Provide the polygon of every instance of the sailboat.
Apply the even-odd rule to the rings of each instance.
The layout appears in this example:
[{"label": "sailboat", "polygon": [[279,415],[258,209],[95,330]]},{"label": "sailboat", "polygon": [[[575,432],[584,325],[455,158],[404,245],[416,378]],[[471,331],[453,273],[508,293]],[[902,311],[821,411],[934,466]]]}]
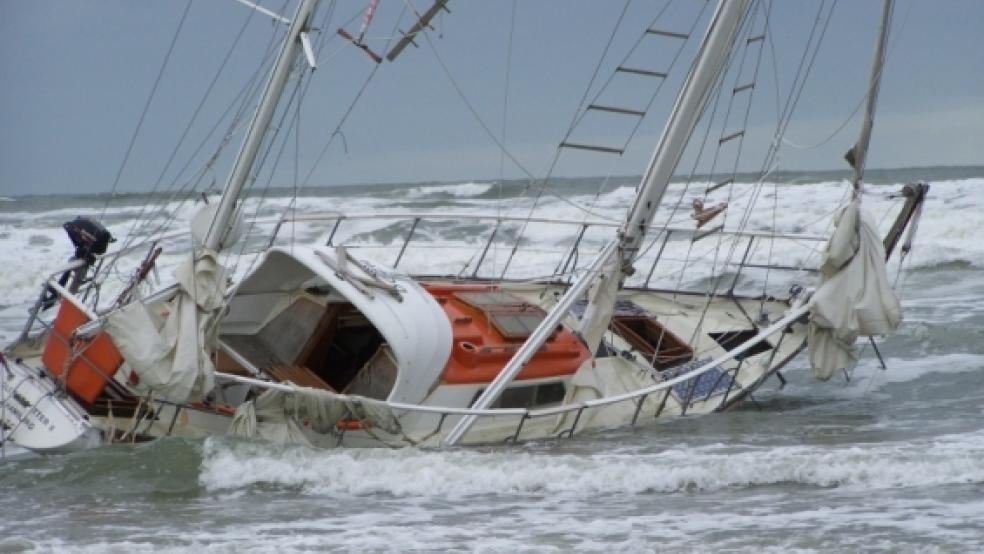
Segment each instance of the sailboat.
[{"label": "sailboat", "polygon": [[[81,218],[65,225],[77,249],[75,259],[46,278],[22,334],[0,357],[0,439],[38,453],[64,452],[116,441],[139,441],[168,436],[199,438],[219,434],[330,447],[422,445],[444,447],[561,438],[688,415],[722,412],[738,405],[809,346],[816,374],[824,379],[857,361],[857,336],[887,335],[898,325],[902,313],[886,277],[885,258],[909,248],[928,188],[912,185],[887,237],[882,238],[861,208],[861,186],[893,2],[885,0],[861,135],[850,156],[853,190],[830,237],[726,227],[720,220],[728,205],[695,199],[691,225],[655,224],[654,219],[696,127],[717,94],[735,50],[764,42],[749,23],[754,0],[719,0],[623,222],[467,213],[287,214],[276,220],[266,249],[251,272],[232,284],[218,256],[238,240],[244,189],[292,72],[300,64],[316,65],[310,36],[318,0],[300,0],[290,20],[244,1],[288,26],[279,52],[218,204],[203,209],[193,220],[194,247],[176,273],[175,283],[146,295],[137,294],[161,250],[155,244],[126,245],[127,251],[149,250],[125,289],[107,306],[90,289],[121,251],[112,251],[109,232],[93,219]],[[506,226],[535,223],[571,230],[572,241],[551,277],[510,279],[504,269],[490,278],[486,258]],[[743,269],[790,270],[790,264],[752,261],[753,245],[779,240],[826,244],[818,281],[791,287],[785,295],[736,293]],[[411,240],[417,228],[449,218],[484,225],[488,233],[461,271],[431,274],[400,269],[404,255],[419,245]],[[731,262],[700,290],[658,288],[649,284],[667,245],[728,239]],[[358,247],[336,239],[341,225],[383,217],[405,221],[407,232],[391,264],[360,254]],[[328,223],[332,230],[325,243],[275,245],[282,226],[304,221]],[[392,61],[448,3],[437,0],[385,57]],[[610,154],[619,149],[564,141],[560,147]],[[595,103],[587,110],[636,117],[636,111]],[[646,34],[684,41],[690,34],[649,27]],[[381,64],[382,58],[351,33],[339,33]],[[601,248],[588,253],[585,235],[606,236]],[[651,77],[659,73],[620,65],[615,71]],[[738,130],[720,136],[718,146],[743,138]],[[708,185],[709,192],[735,185],[732,177]],[[735,97],[754,87],[740,83],[728,92]],[[518,239],[509,253],[510,262],[523,248]]]}]

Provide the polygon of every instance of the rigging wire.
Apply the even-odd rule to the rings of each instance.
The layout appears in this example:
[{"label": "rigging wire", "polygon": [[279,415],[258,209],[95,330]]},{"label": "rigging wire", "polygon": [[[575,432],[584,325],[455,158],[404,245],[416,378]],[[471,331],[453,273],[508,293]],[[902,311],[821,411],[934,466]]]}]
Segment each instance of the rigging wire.
[{"label": "rigging wire", "polygon": [[[832,131],[825,137],[816,142],[806,145],[802,145],[789,140],[785,136],[781,137],[782,142],[787,145],[796,149],[803,150],[810,150],[818,148],[826,144],[842,132],[858,113],[864,105],[871,91],[869,86],[859,99],[851,113]],[[898,44],[896,40],[888,49],[882,65],[879,69],[876,79],[880,79],[881,75],[888,61]],[[892,34],[899,34],[903,30],[908,19],[912,5],[910,2],[896,33]]]},{"label": "rigging wire", "polygon": [[[177,143],[171,152],[164,166],[149,193],[152,197],[157,192],[167,173],[197,119],[199,114],[213,91],[215,86],[228,64],[231,57],[253,18],[256,10],[249,10],[242,24],[231,45],[220,63],[218,68],[195,109],[184,128]],[[144,214],[151,203],[145,203],[135,218],[127,235],[128,237],[133,236],[137,226],[143,219]]]},{"label": "rigging wire", "polygon": [[176,29],[173,35],[168,48],[149,95],[144,106],[140,117],[129,142],[122,161],[114,179],[112,187],[100,214],[100,218],[104,217],[110,203],[117,191],[120,181],[148,112],[169,62],[175,46],[183,28],[193,1],[189,0],[185,6]]},{"label": "rigging wire", "polygon": [[[531,217],[543,196],[544,192],[548,192],[565,202],[575,206],[583,212],[585,222],[589,215],[611,221],[623,221],[619,218],[613,218],[594,213],[594,209],[600,199],[601,193],[608,187],[616,161],[611,159],[607,174],[600,182],[590,204],[584,207],[574,203],[553,190],[549,182],[560,158],[562,147],[558,146],[526,217]],[[626,2],[593,73],[561,144],[567,141],[587,112],[585,102],[590,93],[601,66],[620,28],[630,3]],[[683,40],[675,51],[665,72],[670,73],[677,63],[688,41]],[[647,114],[665,84],[667,79],[663,79],[649,98],[643,112]],[[618,65],[622,65],[627,62],[648,33],[643,33],[629,49]],[[643,123],[645,114],[634,125],[623,144],[623,150],[627,148]],[[653,28],[673,2],[669,0],[647,25],[646,30]],[[614,71],[599,88],[590,103],[597,101],[615,77]],[[706,2],[694,17],[687,34],[691,36],[707,6]],[[514,245],[509,260],[514,255],[527,228],[525,223],[521,228]]]},{"label": "rigging wire", "polygon": [[[679,45],[672,57],[666,71],[667,75],[671,73],[681,56],[688,41],[684,39]],[[693,36],[696,29],[709,3],[704,3],[693,19],[687,32],[688,37]],[[660,82],[653,94],[649,98],[646,105],[642,111],[648,114],[657,97],[668,80],[664,78]],[[600,199],[600,195],[607,185],[611,177],[611,168],[608,175],[598,188],[590,205],[590,209],[594,209]],[[644,121],[644,116],[636,122],[623,145],[623,149],[626,149],[633,139]],[[627,62],[631,55],[646,36],[644,32],[618,65],[623,65]],[[668,2],[665,6],[647,26],[647,30],[655,27],[657,22],[673,2]],[[658,233],[652,240],[648,246],[640,250],[635,259],[639,259],[655,245],[660,237]],[[596,102],[614,77],[614,72],[592,101],[592,103]],[[607,218],[607,219],[621,222],[623,219]],[[581,117],[587,113],[585,109]]]},{"label": "rigging wire", "polygon": [[453,76],[448,67],[431,40],[429,34],[425,30],[418,34],[424,35],[425,40],[430,48],[445,75],[461,100],[488,137],[497,145],[503,155],[505,155],[513,164],[517,168],[531,179],[535,179],[534,174],[523,165],[505,146],[491,129],[478,112]]},{"label": "rigging wire", "polygon": [[[341,136],[344,145],[345,140],[341,130],[375,77],[382,64],[374,64],[372,69],[357,91],[355,96],[346,109],[333,130],[325,144],[322,148],[302,182],[302,187],[307,186],[314,173],[326,155],[336,136]],[[393,28],[398,28],[400,22],[404,16],[407,10],[405,5]],[[388,50],[391,41],[387,41],[384,50]]]},{"label": "rigging wire", "polygon": [[[192,197],[192,193],[197,187],[221,151],[231,138],[251,96],[247,91],[253,87],[273,53],[278,30],[274,28],[266,55],[253,75],[242,88],[239,93],[198,146],[166,190],[174,190],[168,197],[158,200],[158,208],[153,214],[147,215],[148,204],[141,206],[141,212],[144,216],[136,219],[136,223],[127,234],[122,244],[107,264],[104,264],[105,270],[99,278],[99,286],[113,273],[122,281],[130,278],[119,273],[116,264],[124,250],[136,243],[142,237],[151,240],[164,233],[176,219],[180,208]],[[230,130],[217,150],[197,175],[176,190],[173,189],[191,163],[240,98],[242,99],[239,111],[230,125]],[[145,231],[159,216],[163,216],[162,221],[151,231]],[[167,208],[182,193],[184,197],[171,211]]]},{"label": "rigging wire", "polygon": [[[508,37],[506,52],[505,82],[503,92],[502,127],[502,143],[507,145],[507,137],[509,106],[509,95],[510,91],[513,45],[516,17],[517,0],[513,0],[511,4]],[[499,156],[499,178],[496,184],[497,198],[496,207],[497,221],[501,216],[504,174],[505,168],[505,153],[500,149]],[[495,274],[495,262],[498,258],[498,245],[493,243],[492,268],[492,273]],[[476,266],[474,271],[476,276],[481,268]],[[492,229],[494,234],[498,227],[498,222]]]},{"label": "rigging wire", "polygon": [[[594,68],[563,139],[561,144],[570,136],[579,121],[587,99],[617,34],[620,29],[631,4],[631,0],[626,0]],[[548,164],[542,182],[527,213],[526,219],[520,227],[504,265],[499,278],[503,279],[529,225],[529,220],[536,209],[543,194],[548,188],[548,183],[559,160],[562,149],[558,146]],[[520,200],[529,192],[535,183],[535,179],[531,176],[531,180],[523,191],[513,202],[509,212],[514,208],[518,208]],[[600,187],[595,197],[600,196]],[[562,197],[557,193],[558,198]],[[562,199],[569,203],[567,199]],[[590,213],[590,209],[586,211]]]},{"label": "rigging wire", "polygon": [[[275,28],[271,34],[265,53],[259,65],[230,104],[205,136],[165,190],[174,190],[171,196],[161,203],[158,214],[166,213],[167,205],[181,194],[189,192],[181,204],[188,200],[206,173],[210,171],[221,152],[239,130],[240,123],[247,112],[251,99],[257,95],[262,84],[261,77],[272,62],[280,29]],[[219,146],[193,178],[175,190],[177,184],[226,117],[238,104],[238,107]],[[152,235],[164,231],[177,214],[175,210],[156,231],[149,233]],[[150,222],[151,218],[147,218],[136,228],[131,231],[131,235],[141,232]],[[235,50],[235,43],[229,50]]]},{"label": "rigging wire", "polygon": [[[336,135],[344,137],[341,133],[341,128],[349,117],[376,74],[382,64],[374,64],[372,71],[362,84],[355,97],[345,111],[306,175],[299,185],[298,189],[306,187],[320,163],[326,154]],[[260,198],[257,210],[263,204],[272,183],[273,173],[278,165],[283,149],[283,144],[281,150],[276,157],[274,164],[274,168],[271,172]],[[333,1],[326,15],[324,24],[320,28],[327,28],[337,3]],[[328,43],[335,37],[323,38],[318,44],[318,54]],[[259,257],[255,255],[246,270],[248,274],[258,261]],[[296,196],[284,210],[282,217],[296,205]],[[406,12],[405,8],[394,25],[395,31]],[[245,252],[247,242],[244,240],[240,253],[240,258]],[[302,92],[302,96],[313,80],[309,79]],[[288,104],[287,112],[294,97],[293,94]],[[288,132],[294,125],[293,119],[288,128]],[[255,221],[251,221],[249,230],[252,230]],[[292,234],[294,227],[297,223],[292,223]],[[384,48],[388,49],[389,41]],[[278,128],[283,126],[282,120]],[[298,112],[297,117],[301,117]]]}]

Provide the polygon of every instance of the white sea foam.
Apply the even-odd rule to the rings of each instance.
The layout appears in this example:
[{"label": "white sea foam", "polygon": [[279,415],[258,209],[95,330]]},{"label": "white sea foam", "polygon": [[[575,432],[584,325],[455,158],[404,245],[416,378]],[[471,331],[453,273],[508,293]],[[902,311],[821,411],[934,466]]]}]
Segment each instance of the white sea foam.
[{"label": "white sea foam", "polygon": [[206,442],[200,482],[212,491],[254,486],[259,484],[298,487],[311,494],[387,494],[397,496],[453,496],[509,494],[560,495],[584,498],[617,494],[667,493],[790,484],[862,490],[953,484],[984,483],[984,431],[913,441],[827,447],[799,446],[742,447],[717,445],[671,449],[656,453],[552,455],[519,451],[481,452],[472,451],[432,452],[415,449],[390,450],[372,449],[323,451],[306,448],[237,443],[210,439]]},{"label": "white sea foam", "polygon": [[494,185],[489,183],[485,183],[465,182],[467,183],[420,186],[407,189],[405,195],[408,198],[415,199],[427,197],[447,197],[464,198],[482,195],[486,193],[492,189]]},{"label": "white sea foam", "polygon": [[[41,279],[67,260],[73,250],[59,225],[80,213],[79,208],[55,205],[49,209],[0,213],[0,291],[0,321],[19,321],[39,290]],[[737,226],[753,202],[758,209],[748,212],[748,229],[824,235],[830,230],[831,214],[845,197],[845,183],[830,181],[783,187],[740,183],[713,193],[710,202],[729,202],[729,209],[720,219],[729,228]],[[960,262],[984,268],[984,243],[976,234],[984,224],[984,203],[975,192],[984,186],[983,178],[934,182],[909,262],[915,268]],[[460,202],[452,211],[507,215],[621,221],[634,193],[634,187],[622,186],[598,195],[580,192],[561,200],[552,195],[495,200],[477,198],[491,191],[493,184],[468,182],[448,185],[423,185],[407,188],[403,199],[433,200],[448,197]],[[521,254],[510,260],[510,276],[525,278],[549,275],[561,264],[579,229],[578,225],[523,224],[504,225],[482,267],[491,276],[507,264],[515,234],[522,229],[523,243]],[[421,224],[400,264],[404,269],[429,273],[457,273],[476,258],[493,224],[448,220],[433,228]],[[691,244],[688,239],[668,241],[651,283],[662,287],[693,283],[727,261],[737,261],[744,251],[745,243],[722,234]],[[339,211],[369,213],[392,209],[393,198],[401,195],[391,192],[379,197],[347,194],[247,199],[245,211],[275,217],[293,207],[300,213]],[[395,259],[410,224],[406,219],[396,227],[396,220],[372,219],[346,222],[336,231],[335,242],[353,241],[366,247],[358,254],[389,264]],[[173,201],[148,212],[129,199],[124,204],[108,206],[110,229],[122,245],[139,222],[137,215],[154,213],[149,229],[166,218],[173,219],[171,229],[186,228],[199,204]],[[815,267],[823,244],[780,240],[774,242],[760,241],[747,258],[752,263],[770,262]],[[864,198],[865,206],[876,215],[884,231],[901,200],[887,195],[897,187],[869,186]],[[703,194],[704,185],[673,183],[667,192],[665,206],[680,201],[681,207],[669,223],[691,227],[689,200]],[[741,285],[756,288],[768,277],[770,293],[780,293],[789,288],[788,280],[809,284],[811,275],[744,270]],[[282,227],[279,241],[322,242],[333,227],[332,220]],[[614,226],[591,229],[582,239],[581,267],[615,232]],[[187,249],[187,238],[182,237],[164,244],[165,254],[160,263],[165,277]],[[655,243],[644,252],[631,285],[645,278],[659,248]],[[107,285],[107,292],[130,275],[122,270]],[[16,324],[3,324],[0,338],[10,339]],[[665,223],[672,212],[665,207],[657,213],[657,224]],[[253,227],[253,237],[270,232],[271,224]],[[239,275],[250,265],[248,261],[237,264]],[[412,212],[412,205],[402,204],[397,211]],[[138,261],[143,251],[132,255]]]}]

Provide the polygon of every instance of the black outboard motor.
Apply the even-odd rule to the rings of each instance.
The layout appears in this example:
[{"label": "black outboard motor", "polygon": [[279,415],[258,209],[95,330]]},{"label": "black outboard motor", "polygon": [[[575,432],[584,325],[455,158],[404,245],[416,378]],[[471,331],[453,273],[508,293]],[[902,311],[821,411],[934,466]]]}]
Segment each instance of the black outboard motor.
[{"label": "black outboard motor", "polygon": [[[75,247],[75,254],[69,261],[84,260],[85,264],[78,268],[64,272],[57,283],[64,287],[74,273],[75,277],[69,287],[69,291],[76,292],[85,281],[85,277],[89,270],[96,261],[95,256],[106,252],[110,243],[115,241],[111,234],[102,224],[91,218],[83,216],[79,216],[74,220],[64,223],[63,227]],[[49,287],[45,296],[42,300],[42,310],[47,310],[55,304],[57,297],[57,293]]]},{"label": "black outboard motor", "polygon": [[110,232],[100,223],[88,217],[79,216],[75,219],[65,223],[63,227],[71,240],[76,249],[73,259],[87,259],[87,265],[91,265],[95,260],[94,256],[104,254],[107,250],[109,244],[115,241]]}]

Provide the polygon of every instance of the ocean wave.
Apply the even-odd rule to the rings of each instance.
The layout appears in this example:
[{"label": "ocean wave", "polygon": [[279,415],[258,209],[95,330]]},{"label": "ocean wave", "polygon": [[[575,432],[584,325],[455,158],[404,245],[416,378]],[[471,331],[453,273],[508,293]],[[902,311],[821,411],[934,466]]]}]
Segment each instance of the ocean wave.
[{"label": "ocean wave", "polygon": [[262,485],[294,488],[316,496],[338,494],[448,497],[504,494],[565,495],[584,497],[624,494],[669,493],[783,485],[860,490],[953,484],[984,484],[984,433],[941,436],[932,440],[835,447],[792,446],[740,448],[720,446],[671,449],[654,454],[642,453],[577,455],[553,455],[514,451],[491,452],[363,449],[330,451],[208,438],[204,446],[200,484],[212,492]]},{"label": "ocean wave", "polygon": [[[635,194],[635,179],[621,179],[600,187],[600,181],[581,180],[554,187],[565,199],[512,184],[499,202],[498,187],[490,183],[420,184],[383,190],[381,195],[369,195],[370,190],[324,189],[294,198],[286,191],[267,198],[251,197],[245,201],[245,212],[277,217],[292,207],[302,213],[337,211],[369,213],[398,210],[560,218],[572,221],[572,225],[503,223],[482,267],[501,268],[522,233],[522,250],[531,252],[510,262],[510,274],[522,278],[550,275],[562,262],[585,219],[601,219],[618,224]],[[25,311],[36,296],[41,278],[65,262],[72,248],[60,224],[86,210],[76,197],[51,197],[49,201],[13,202],[13,212],[0,212],[0,251],[7,264],[0,264],[0,288],[5,296],[2,318]],[[984,227],[984,202],[977,193],[984,184],[982,177],[933,181],[912,252],[907,256],[906,267],[921,272],[940,270],[967,282],[984,264],[984,241],[979,240],[977,229]],[[720,219],[730,230],[748,213],[747,229],[824,235],[830,232],[832,215],[846,196],[845,182],[834,179],[816,179],[784,188],[767,183],[759,189],[752,183],[741,183],[713,192],[710,202],[729,202],[729,209]],[[492,221],[448,220],[419,224],[400,268],[431,274],[446,272],[456,274],[482,249],[491,231]],[[721,234],[697,242],[670,240],[650,283],[676,287],[685,274],[688,286],[707,276],[707,268],[720,266],[723,256],[740,257],[747,247]],[[363,219],[347,221],[337,229],[333,242],[361,241],[365,247],[352,253],[392,263],[409,229],[410,220]],[[760,240],[749,254],[749,262],[816,267],[822,243]],[[671,184],[655,222],[692,227],[688,202],[704,193],[706,183]],[[902,199],[888,194],[897,187],[879,185],[866,187],[863,204],[874,213],[883,232],[889,227]],[[109,228],[122,245],[142,212],[135,202],[146,198],[127,198],[107,210]],[[280,241],[324,242],[335,226],[328,220],[281,228]],[[770,294],[788,290],[787,278],[809,284],[811,277],[745,269],[740,285],[755,288],[768,280]],[[185,228],[199,205],[172,201],[156,212],[153,228],[171,218],[170,230]],[[585,233],[578,262],[582,265],[615,233],[615,227],[599,227]],[[659,248],[648,246],[639,262],[636,279],[644,279]],[[178,255],[186,246],[183,238],[165,244],[165,256]],[[0,339],[17,330],[0,328]],[[253,229],[255,233],[273,228],[267,225]],[[672,216],[669,205],[681,206]],[[750,210],[753,203],[762,210]],[[448,255],[433,256],[439,250]]]},{"label": "ocean wave", "polygon": [[483,195],[491,191],[494,185],[490,183],[486,183],[466,182],[466,183],[417,186],[405,190],[405,197],[413,199],[420,199],[430,197],[459,198],[476,197]]}]

